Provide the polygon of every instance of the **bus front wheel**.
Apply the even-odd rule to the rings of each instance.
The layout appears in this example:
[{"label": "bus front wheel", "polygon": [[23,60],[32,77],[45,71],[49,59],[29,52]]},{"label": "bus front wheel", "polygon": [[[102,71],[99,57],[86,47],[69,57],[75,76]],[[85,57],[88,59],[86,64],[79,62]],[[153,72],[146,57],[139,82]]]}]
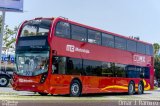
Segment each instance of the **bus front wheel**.
[{"label": "bus front wheel", "polygon": [[77,97],[81,95],[81,85],[79,81],[77,80],[73,80],[70,86],[70,96],[75,97]]},{"label": "bus front wheel", "polygon": [[9,82],[9,77],[8,77],[4,75],[0,75],[0,87],[4,87],[8,86]]},{"label": "bus front wheel", "polygon": [[128,93],[129,95],[133,95],[135,92],[135,88],[134,83],[135,82],[131,81],[128,86]]}]

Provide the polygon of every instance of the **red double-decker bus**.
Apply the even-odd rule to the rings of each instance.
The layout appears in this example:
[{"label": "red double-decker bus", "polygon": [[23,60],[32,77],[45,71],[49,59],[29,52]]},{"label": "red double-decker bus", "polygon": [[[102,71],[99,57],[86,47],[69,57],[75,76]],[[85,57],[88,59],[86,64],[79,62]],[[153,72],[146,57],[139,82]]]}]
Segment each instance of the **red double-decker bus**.
[{"label": "red double-decker bus", "polygon": [[14,74],[12,83],[13,89],[21,91],[28,91],[37,92],[42,95],[53,94],[70,94],[70,96],[80,96],[81,94],[94,93],[119,92],[127,92],[131,95],[135,93],[142,94],[144,90],[148,90],[153,89],[154,70],[153,61],[153,48],[152,44],[130,38],[117,34],[106,31],[71,21],[67,19],[58,17],[59,18],[37,18],[32,20],[26,21],[20,27],[17,39],[16,48],[16,63],[17,69]]}]

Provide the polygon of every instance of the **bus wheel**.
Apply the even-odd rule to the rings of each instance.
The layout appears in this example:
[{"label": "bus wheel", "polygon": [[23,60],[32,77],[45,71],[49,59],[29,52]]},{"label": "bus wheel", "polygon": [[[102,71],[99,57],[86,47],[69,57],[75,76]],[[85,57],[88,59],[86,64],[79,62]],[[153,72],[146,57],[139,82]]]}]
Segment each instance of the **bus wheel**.
[{"label": "bus wheel", "polygon": [[37,92],[42,96],[47,96],[49,94],[45,93]]},{"label": "bus wheel", "polygon": [[133,95],[135,93],[135,89],[134,82],[131,81],[129,84],[128,89],[128,93],[129,95]]},{"label": "bus wheel", "polygon": [[70,86],[70,96],[75,97],[77,97],[81,95],[81,86],[79,81],[77,80],[73,80]]},{"label": "bus wheel", "polygon": [[138,85],[138,94],[143,94],[144,90],[143,84],[140,82]]},{"label": "bus wheel", "polygon": [[9,82],[9,78],[7,76],[1,75],[0,78],[0,87],[4,87],[8,86]]}]

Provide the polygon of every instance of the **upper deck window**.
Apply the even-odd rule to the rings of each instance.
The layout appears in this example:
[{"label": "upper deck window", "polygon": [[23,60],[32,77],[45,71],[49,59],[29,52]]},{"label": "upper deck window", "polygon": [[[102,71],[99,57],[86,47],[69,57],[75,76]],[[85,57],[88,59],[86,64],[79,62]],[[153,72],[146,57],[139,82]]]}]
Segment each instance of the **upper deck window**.
[{"label": "upper deck window", "polygon": [[153,46],[151,45],[146,45],[146,54],[151,55],[153,55]]},{"label": "upper deck window", "polygon": [[70,24],[65,22],[58,22],[56,26],[56,33],[55,31],[56,36],[64,37],[65,38],[70,38]]},{"label": "upper deck window", "polygon": [[132,52],[136,52],[136,42],[132,40],[127,40],[127,50]]},{"label": "upper deck window", "polygon": [[137,43],[137,52],[140,53],[145,54],[146,52],[146,48],[145,44],[138,42]]},{"label": "upper deck window", "polygon": [[146,45],[146,54],[150,55],[150,49],[149,45]]},{"label": "upper deck window", "polygon": [[114,36],[108,34],[102,33],[102,45],[105,46],[114,47]]},{"label": "upper deck window", "polygon": [[115,37],[115,48],[117,48],[121,49],[126,50],[126,39],[118,37]]},{"label": "upper deck window", "polygon": [[21,34],[21,37],[34,36],[47,36],[49,32],[51,24],[51,20],[33,20],[26,22],[23,27]]},{"label": "upper deck window", "polygon": [[81,41],[85,41],[86,43],[87,39],[87,29],[79,26],[73,25],[71,25],[72,30],[71,31],[72,39],[78,40]]},{"label": "upper deck window", "polygon": [[153,55],[153,50],[154,52],[153,47],[152,45],[151,45],[149,45],[149,54],[152,55]]},{"label": "upper deck window", "polygon": [[88,42],[97,44],[101,45],[101,33],[93,30],[88,30]]}]

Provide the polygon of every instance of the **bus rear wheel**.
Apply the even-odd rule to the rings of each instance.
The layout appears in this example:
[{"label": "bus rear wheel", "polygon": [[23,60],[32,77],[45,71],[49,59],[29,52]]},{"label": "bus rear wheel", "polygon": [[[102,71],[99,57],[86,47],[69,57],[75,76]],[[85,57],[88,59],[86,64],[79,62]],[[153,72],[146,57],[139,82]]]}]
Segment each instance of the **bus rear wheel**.
[{"label": "bus rear wheel", "polygon": [[77,97],[81,95],[81,88],[82,88],[79,81],[77,80],[73,80],[70,86],[70,96],[73,97]]},{"label": "bus rear wheel", "polygon": [[138,94],[143,94],[144,90],[143,84],[140,82],[138,85]]},{"label": "bus rear wheel", "polygon": [[131,81],[128,86],[128,93],[129,95],[133,95],[135,93],[135,89],[134,82]]}]

